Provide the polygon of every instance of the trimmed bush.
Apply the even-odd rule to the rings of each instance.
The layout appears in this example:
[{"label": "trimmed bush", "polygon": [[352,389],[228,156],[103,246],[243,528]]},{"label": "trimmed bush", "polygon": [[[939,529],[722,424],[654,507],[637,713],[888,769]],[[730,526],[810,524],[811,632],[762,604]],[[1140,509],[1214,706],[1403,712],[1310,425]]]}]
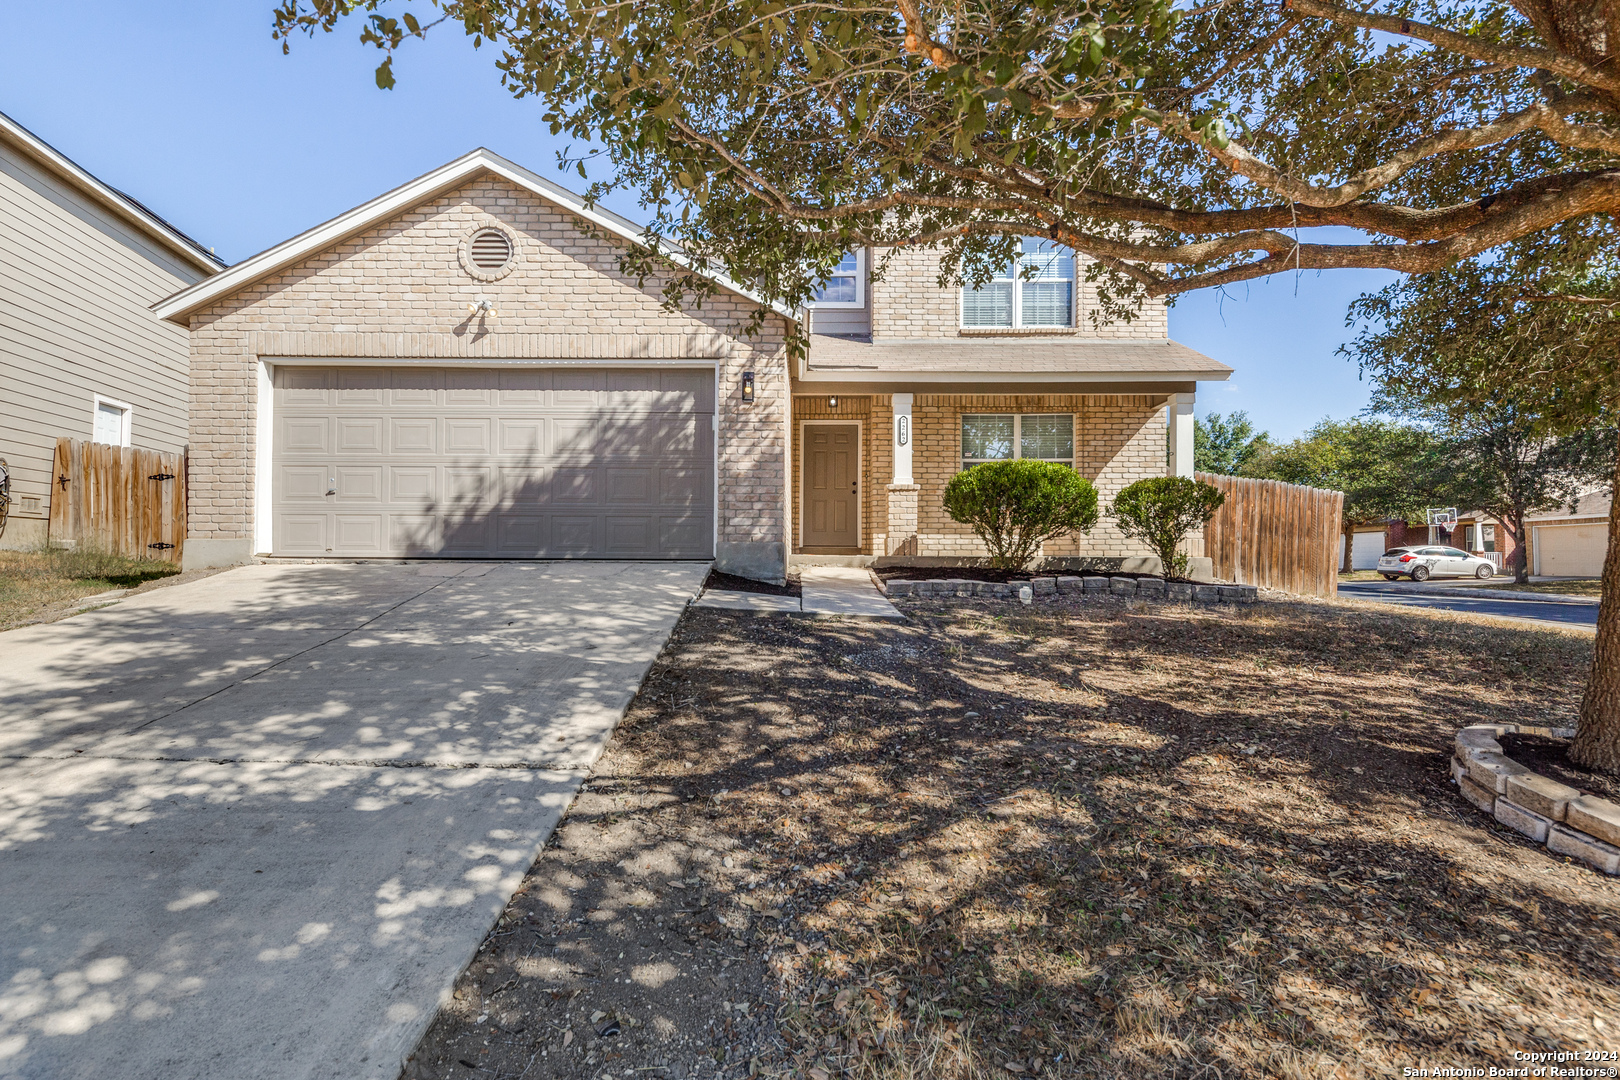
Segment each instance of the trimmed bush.
[{"label": "trimmed bush", "polygon": [[1138,481],[1121,490],[1113,501],[1112,514],[1124,536],[1141,540],[1160,557],[1166,577],[1185,578],[1189,558],[1179,548],[1189,532],[1204,526],[1224,502],[1224,495],[1215,487],[1188,477],[1159,477]]},{"label": "trimmed bush", "polygon": [[1094,486],[1068,466],[1029,459],[981,463],[954,476],[945,489],[943,505],[953,520],[969,525],[989,550],[992,566],[1004,569],[1024,569],[1045,541],[1076,533],[1088,532],[1099,521],[1098,496]]}]

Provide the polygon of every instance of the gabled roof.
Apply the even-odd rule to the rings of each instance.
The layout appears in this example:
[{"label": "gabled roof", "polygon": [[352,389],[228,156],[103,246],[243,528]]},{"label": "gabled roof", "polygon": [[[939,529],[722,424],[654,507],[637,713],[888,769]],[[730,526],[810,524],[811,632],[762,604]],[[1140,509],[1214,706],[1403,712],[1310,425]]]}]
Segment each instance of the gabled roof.
[{"label": "gabled roof", "polygon": [[[183,324],[192,313],[224,297],[459,186],[483,172],[497,175],[629,242],[642,243],[643,227],[602,207],[588,204],[581,196],[486,149],[479,148],[462,157],[267,250],[233,265],[229,270],[168,297],[152,307],[160,317]],[[665,251],[671,260],[758,304],[764,301],[756,294],[719,273],[697,266],[679,251]],[[770,307],[783,317],[797,321],[801,315],[777,302]]]},{"label": "gabled roof", "polygon": [[209,275],[218,274],[226,264],[202,245],[129,196],[106,184],[4,113],[0,113],[0,141],[12,146],[119,218],[160,242],[165,247]]}]

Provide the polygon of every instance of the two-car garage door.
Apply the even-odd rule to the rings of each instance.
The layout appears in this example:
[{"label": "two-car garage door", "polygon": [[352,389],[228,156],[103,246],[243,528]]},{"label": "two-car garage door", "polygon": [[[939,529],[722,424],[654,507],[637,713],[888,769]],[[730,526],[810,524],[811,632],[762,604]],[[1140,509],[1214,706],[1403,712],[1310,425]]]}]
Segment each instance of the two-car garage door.
[{"label": "two-car garage door", "polygon": [[588,558],[711,558],[714,550],[713,370],[645,368],[465,368],[277,366],[273,380],[272,550],[278,555],[323,557]]},{"label": "two-car garage door", "polygon": [[1532,536],[1533,572],[1539,575],[1557,576],[1597,577],[1601,575],[1609,530],[1604,522],[1584,524],[1534,527]]}]

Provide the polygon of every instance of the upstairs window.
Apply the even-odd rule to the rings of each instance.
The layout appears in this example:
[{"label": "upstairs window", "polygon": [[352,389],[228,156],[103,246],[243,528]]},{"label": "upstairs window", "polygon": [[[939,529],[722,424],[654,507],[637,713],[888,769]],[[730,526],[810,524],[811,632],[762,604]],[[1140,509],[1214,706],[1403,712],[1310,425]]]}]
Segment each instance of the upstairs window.
[{"label": "upstairs window", "polygon": [[964,287],[962,298],[962,327],[972,329],[1070,328],[1074,323],[1075,260],[1071,252],[1046,239],[1024,238],[1018,256],[981,288]]},{"label": "upstairs window", "polygon": [[1049,414],[970,414],[962,416],[962,468],[966,469],[983,462],[1024,458],[1050,461],[1074,466],[1073,414]]},{"label": "upstairs window", "polygon": [[823,308],[860,308],[864,306],[864,250],[844,254],[838,266],[813,293],[812,305]]}]

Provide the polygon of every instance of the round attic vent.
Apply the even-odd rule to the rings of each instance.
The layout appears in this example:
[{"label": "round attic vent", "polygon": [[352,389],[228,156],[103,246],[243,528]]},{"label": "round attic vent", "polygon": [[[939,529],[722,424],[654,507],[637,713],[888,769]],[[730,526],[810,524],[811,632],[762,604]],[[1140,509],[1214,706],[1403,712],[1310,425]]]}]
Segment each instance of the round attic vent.
[{"label": "round attic vent", "polygon": [[514,252],[512,241],[508,235],[497,229],[488,228],[480,230],[472,236],[467,254],[474,267],[486,273],[495,273],[505,268],[512,259]]}]

